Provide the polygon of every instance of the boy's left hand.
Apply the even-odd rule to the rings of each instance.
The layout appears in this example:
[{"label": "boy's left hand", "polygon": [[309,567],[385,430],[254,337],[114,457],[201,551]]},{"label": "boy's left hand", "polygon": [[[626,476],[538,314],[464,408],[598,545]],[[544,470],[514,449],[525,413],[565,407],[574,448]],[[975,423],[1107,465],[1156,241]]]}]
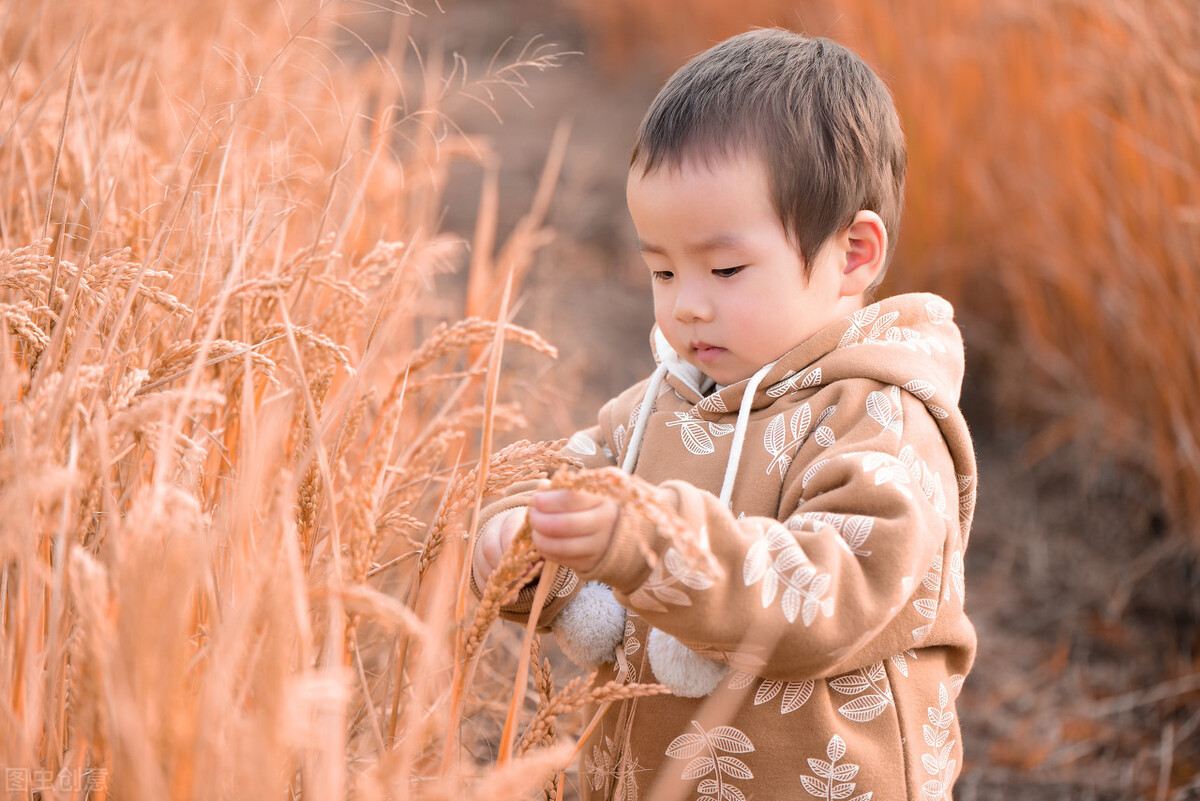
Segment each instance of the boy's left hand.
[{"label": "boy's left hand", "polygon": [[534,545],[546,558],[578,571],[585,572],[595,568],[607,552],[613,539],[619,512],[619,504],[610,498],[580,491],[556,489],[538,492],[534,495],[529,513]]}]

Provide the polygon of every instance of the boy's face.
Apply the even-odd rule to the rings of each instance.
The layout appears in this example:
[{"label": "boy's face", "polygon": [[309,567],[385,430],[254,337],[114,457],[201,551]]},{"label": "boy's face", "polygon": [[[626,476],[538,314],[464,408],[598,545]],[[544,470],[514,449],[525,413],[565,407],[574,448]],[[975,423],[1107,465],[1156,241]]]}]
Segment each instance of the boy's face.
[{"label": "boy's face", "polygon": [[645,262],[651,271],[656,322],[667,340],[681,357],[723,386],[747,378],[861,304],[861,299],[842,296],[841,278],[846,259],[836,236],[819,251],[809,279],[805,280],[802,257],[790,241],[770,200],[766,172],[759,158],[749,155],[729,157],[709,164],[686,160],[680,168],[662,167],[645,176],[635,166],[627,181],[627,199]]}]

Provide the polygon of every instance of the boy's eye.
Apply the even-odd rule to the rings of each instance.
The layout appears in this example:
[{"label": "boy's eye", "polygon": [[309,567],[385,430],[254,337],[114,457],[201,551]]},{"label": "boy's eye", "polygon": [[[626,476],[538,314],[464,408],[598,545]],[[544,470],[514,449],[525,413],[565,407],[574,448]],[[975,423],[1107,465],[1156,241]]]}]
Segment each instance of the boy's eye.
[{"label": "boy's eye", "polygon": [[656,282],[664,282],[673,278],[673,272],[667,271],[656,270],[651,272],[652,280]]},{"label": "boy's eye", "polygon": [[733,267],[713,270],[713,274],[721,278],[730,278],[737,274],[744,269],[744,266]]}]

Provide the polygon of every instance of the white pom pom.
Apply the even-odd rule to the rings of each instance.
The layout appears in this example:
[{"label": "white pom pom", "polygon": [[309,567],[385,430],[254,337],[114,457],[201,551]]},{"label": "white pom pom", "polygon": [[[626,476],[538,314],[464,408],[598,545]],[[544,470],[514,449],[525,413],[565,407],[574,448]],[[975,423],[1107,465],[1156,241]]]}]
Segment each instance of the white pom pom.
[{"label": "white pom pom", "polygon": [[649,635],[647,643],[647,655],[654,675],[658,682],[668,687],[676,696],[697,698],[709,695],[714,691],[727,670],[727,666],[695,653],[669,634],[654,628]]},{"label": "white pom pom", "polygon": [[616,601],[609,586],[596,582],[589,582],[584,585],[573,599],[560,612],[551,625],[560,649],[570,660],[581,667],[591,669],[615,659],[615,651],[622,643],[625,626],[626,610]]}]

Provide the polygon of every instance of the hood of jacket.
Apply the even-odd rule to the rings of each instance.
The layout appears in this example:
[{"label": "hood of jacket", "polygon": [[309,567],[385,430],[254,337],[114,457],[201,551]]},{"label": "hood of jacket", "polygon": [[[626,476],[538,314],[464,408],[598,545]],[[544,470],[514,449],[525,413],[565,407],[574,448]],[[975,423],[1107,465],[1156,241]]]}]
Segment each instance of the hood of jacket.
[{"label": "hood of jacket", "polygon": [[629,447],[621,467],[631,473],[636,465],[648,413],[663,384],[693,405],[694,413],[707,422],[733,426],[733,445],[720,496],[729,502],[751,413],[763,409],[794,393],[830,385],[842,380],[872,380],[903,389],[920,400],[936,420],[963,475],[974,475],[974,459],[967,429],[958,407],[964,371],[963,343],[950,302],[932,293],[913,293],[894,296],[864,307],[817,333],[749,378],[721,388],[676,353],[656,326],[652,333],[652,347],[658,367],[647,385]]},{"label": "hood of jacket", "polygon": [[[963,344],[950,302],[928,292],[898,295],[867,306],[823,329],[766,367],[752,394],[751,409],[762,409],[792,391],[825,385],[847,378],[866,378],[901,387],[919,397],[927,406],[936,401],[940,409],[949,410],[958,405],[963,375]],[[750,378],[721,388],[673,350],[656,326],[650,338],[656,363],[665,371],[665,382],[686,399],[696,404],[699,413],[711,421],[740,410]]]}]

